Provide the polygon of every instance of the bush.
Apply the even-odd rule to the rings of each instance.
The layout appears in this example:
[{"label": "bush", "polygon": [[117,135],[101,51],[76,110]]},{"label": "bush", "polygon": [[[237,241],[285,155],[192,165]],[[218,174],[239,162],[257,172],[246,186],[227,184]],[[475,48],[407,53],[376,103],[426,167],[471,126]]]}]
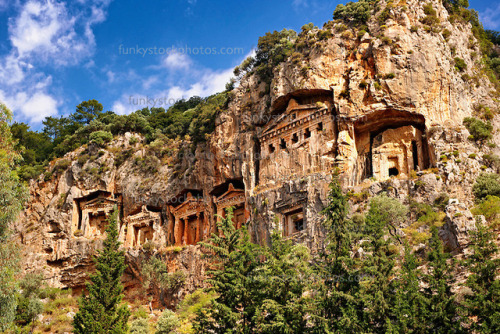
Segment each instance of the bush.
[{"label": "bush", "polygon": [[500,158],[498,155],[494,154],[485,154],[483,157],[483,159],[486,165],[491,168],[497,171],[497,173],[500,169]]},{"label": "bush", "polygon": [[161,315],[158,320],[155,334],[168,334],[173,333],[175,329],[179,326],[180,323],[178,318],[174,312],[170,310],[166,309]]},{"label": "bush", "polygon": [[480,200],[485,198],[490,195],[500,197],[500,175],[491,173],[482,173],[476,180],[476,182],[473,187],[473,194],[475,195],[476,199]]},{"label": "bush", "polygon": [[59,174],[59,173],[64,171],[71,165],[71,161],[66,159],[61,160],[57,161],[52,171],[53,174]]},{"label": "bush", "polygon": [[490,224],[495,228],[500,225],[500,197],[488,195],[483,201],[470,211],[475,215],[483,215]]},{"label": "bush", "polygon": [[408,208],[396,199],[390,198],[385,193],[375,196],[370,202],[370,211],[375,207],[381,219],[387,224],[396,225],[405,221],[408,212]]},{"label": "bush", "polygon": [[350,2],[345,5],[339,4],[336,8],[333,14],[333,17],[335,20],[340,19],[342,20],[360,24],[361,23],[366,23],[370,17],[372,9],[372,4],[376,1],[370,0],[360,0],[357,2]]},{"label": "bush", "polygon": [[451,35],[451,33],[448,29],[444,29],[442,33],[443,38],[446,40],[448,40]]},{"label": "bush", "polygon": [[435,9],[433,8],[432,3],[427,3],[429,4],[424,5],[424,13],[427,15],[421,21],[422,23],[427,25],[431,27],[439,23],[440,22],[438,16],[437,18],[437,13]]},{"label": "bush", "polygon": [[467,65],[463,59],[458,57],[454,57],[455,67],[458,71],[462,72],[466,70],[467,69]]},{"label": "bush", "polygon": [[384,74],[384,79],[393,79],[395,78],[395,74],[393,73],[389,73],[385,75]]},{"label": "bush", "polygon": [[474,140],[484,141],[492,138],[492,133],[493,127],[490,121],[485,123],[478,119],[472,117],[468,117],[464,119],[463,123],[471,134]]},{"label": "bush", "polygon": [[138,318],[132,322],[130,330],[130,334],[149,334],[149,325],[147,320],[143,318]]},{"label": "bush", "polygon": [[95,143],[97,145],[102,147],[113,139],[113,135],[111,132],[107,131],[95,131],[90,134],[89,138],[91,143]]}]

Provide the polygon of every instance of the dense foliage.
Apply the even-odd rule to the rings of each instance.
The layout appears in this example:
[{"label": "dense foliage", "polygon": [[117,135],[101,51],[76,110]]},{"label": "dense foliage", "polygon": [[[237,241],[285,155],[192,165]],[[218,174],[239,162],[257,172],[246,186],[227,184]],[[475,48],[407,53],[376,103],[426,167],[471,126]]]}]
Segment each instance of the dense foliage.
[{"label": "dense foliage", "polygon": [[144,108],[128,115],[118,115],[110,111],[102,112],[103,106],[96,100],[85,101],[76,107],[76,111],[67,117],[48,117],[43,121],[44,129],[40,132],[30,130],[29,126],[23,123],[13,123],[11,129],[13,136],[17,141],[17,149],[22,151],[23,161],[19,170],[21,178],[25,180],[37,177],[45,168],[49,161],[81,146],[88,143],[94,143],[100,146],[104,146],[115,136],[129,131],[144,135],[149,143],[161,136],[173,139],[189,136],[194,144],[205,141],[207,135],[214,131],[216,113],[222,111],[226,106],[229,95],[225,92],[205,98],[193,97],[187,100],[179,100],[167,110],[163,108]]},{"label": "dense foliage", "polygon": [[208,306],[199,310],[193,325],[196,333],[455,333],[464,333],[473,328],[485,333],[499,332],[499,282],[495,276],[499,268],[498,250],[494,242],[494,234],[484,226],[478,225],[478,231],[472,239],[472,253],[466,256],[464,264],[473,273],[465,285],[474,292],[461,301],[451,290],[455,284],[456,264],[445,250],[434,225],[431,229],[431,235],[424,252],[415,253],[403,235],[396,234],[396,227],[407,219],[408,209],[402,203],[383,194],[373,198],[365,219],[348,219],[347,197],[342,192],[338,181],[333,181],[328,206],[323,210],[325,227],[328,235],[325,253],[312,257],[305,248],[273,234],[270,247],[262,247],[251,244],[245,228],[239,231],[235,229],[230,212],[219,224],[219,231],[204,245],[213,257],[215,266],[210,273],[212,286],[217,295]]},{"label": "dense foliage", "polygon": [[99,251],[96,260],[96,272],[90,276],[90,281],[87,285],[88,294],[81,297],[79,304],[79,310],[74,319],[74,332],[78,334],[103,334],[107,333],[124,334],[128,332],[128,327],[127,323],[130,313],[126,305],[120,305],[122,300],[123,287],[121,283],[122,276],[125,269],[125,260],[124,251],[119,249],[120,244],[118,240],[118,211],[116,207],[113,213],[108,220],[108,226],[106,230],[106,237],[103,250]]},{"label": "dense foliage", "polygon": [[17,247],[9,238],[10,234],[9,226],[22,208],[22,204],[26,198],[26,190],[21,183],[15,171],[15,167],[20,158],[19,154],[15,150],[13,139],[10,131],[9,124],[12,115],[10,111],[4,104],[0,103],[0,333],[11,327],[16,315],[17,300],[16,295],[18,289],[16,278],[19,266],[19,259]]}]

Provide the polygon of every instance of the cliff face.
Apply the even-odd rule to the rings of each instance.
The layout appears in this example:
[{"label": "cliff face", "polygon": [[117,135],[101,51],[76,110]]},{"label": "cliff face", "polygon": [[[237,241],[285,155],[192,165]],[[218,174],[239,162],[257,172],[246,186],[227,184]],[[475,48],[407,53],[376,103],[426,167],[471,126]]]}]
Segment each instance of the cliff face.
[{"label": "cliff face", "polygon": [[[91,256],[102,240],[108,213],[116,205],[121,211],[120,237],[126,249],[129,266],[126,279],[127,288],[132,291],[139,287],[141,262],[152,254],[162,255],[171,271],[184,270],[190,278],[171,300],[203,285],[205,265],[198,257],[200,250],[195,244],[217,230],[215,214],[224,215],[224,208],[234,206],[235,225],[248,223],[253,239],[261,243],[268,242],[271,230],[278,229],[286,236],[308,244],[314,252],[322,247],[323,231],[320,212],[325,204],[332,172],[338,167],[345,189],[355,193],[374,195],[384,191],[404,201],[409,197],[422,202],[432,202],[444,191],[454,198],[445,210],[447,215],[441,236],[450,248],[459,251],[467,244],[467,232],[475,223],[468,209],[472,204],[471,187],[483,164],[481,151],[468,139],[469,134],[462,124],[463,118],[472,115],[475,104],[494,105],[494,90],[478,64],[480,51],[468,25],[449,23],[447,11],[439,1],[431,1],[439,19],[439,31],[426,31],[421,21],[425,16],[421,1],[409,1],[391,8],[389,18],[382,27],[374,17],[368,23],[369,33],[361,33],[340,23],[329,22],[323,29],[333,36],[322,40],[317,29],[310,30],[305,37],[309,44],[307,51],[293,56],[275,69],[274,78],[269,86],[253,73],[245,76],[235,90],[228,108],[217,116],[215,131],[206,143],[192,147],[189,143],[167,140],[146,146],[134,133],[117,138],[105,149],[95,146],[83,147],[52,163],[51,171],[30,184],[31,198],[17,225],[17,235],[27,256],[26,270],[41,270],[53,285],[81,288],[92,263]],[[456,69],[456,57],[464,60],[467,68]],[[353,210],[362,210],[367,202],[353,203]],[[447,162],[437,157],[448,153]],[[441,32],[446,29],[451,33],[445,38]],[[499,144],[498,133],[493,140]],[[468,158],[473,152],[478,158]]]}]

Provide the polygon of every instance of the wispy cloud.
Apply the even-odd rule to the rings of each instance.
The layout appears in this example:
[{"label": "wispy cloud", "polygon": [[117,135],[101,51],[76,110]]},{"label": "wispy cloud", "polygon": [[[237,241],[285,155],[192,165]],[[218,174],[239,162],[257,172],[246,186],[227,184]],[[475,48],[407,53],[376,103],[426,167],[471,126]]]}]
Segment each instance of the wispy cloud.
[{"label": "wispy cloud", "polygon": [[298,10],[309,7],[309,3],[308,0],[293,0],[292,5],[295,10]]},{"label": "wispy cloud", "polygon": [[[230,67],[223,69],[215,70],[201,66],[191,59],[188,55],[178,53],[174,53],[161,60],[161,65],[153,67],[158,71],[164,71],[142,79],[142,85],[139,89],[134,91],[130,90],[122,95],[119,99],[114,102],[112,109],[115,113],[122,114],[128,114],[144,107],[163,107],[166,109],[176,101],[180,99],[187,99],[193,96],[207,97],[218,92],[224,91],[226,85],[233,76],[233,71],[234,67]],[[164,78],[178,71],[179,69],[183,69],[182,76],[184,84],[175,80],[169,83],[161,80],[158,78]],[[240,61],[251,55],[254,55],[254,50],[240,59]]]},{"label": "wispy cloud", "polygon": [[[12,46],[8,53],[0,56],[0,98],[8,104],[15,114],[25,120],[35,123],[40,122],[47,116],[56,115],[62,102],[50,93],[52,80],[50,76],[45,73],[43,69],[77,65],[84,61],[88,63],[95,50],[95,40],[92,26],[105,20],[107,7],[112,0],[81,0],[69,3],[57,0],[30,0],[18,3],[14,8],[18,11],[8,22],[9,39]],[[0,0],[0,11],[5,1]]]},{"label": "wispy cloud", "polygon": [[191,59],[186,55],[178,52],[174,52],[166,56],[163,61],[163,65],[167,68],[171,70],[175,70],[188,69],[191,65]]},{"label": "wispy cloud", "polygon": [[479,15],[481,20],[483,24],[486,29],[491,29],[495,30],[500,28],[500,4],[496,4],[492,6],[492,7],[480,12]]}]

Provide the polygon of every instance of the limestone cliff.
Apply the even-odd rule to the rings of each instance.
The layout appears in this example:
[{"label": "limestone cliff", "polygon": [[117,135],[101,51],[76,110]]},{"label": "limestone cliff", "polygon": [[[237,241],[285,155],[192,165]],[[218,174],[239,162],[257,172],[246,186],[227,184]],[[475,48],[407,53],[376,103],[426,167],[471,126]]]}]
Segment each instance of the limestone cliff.
[{"label": "limestone cliff", "polygon": [[[313,251],[322,247],[323,231],[320,212],[325,204],[332,172],[338,168],[347,192],[375,195],[384,191],[404,201],[409,198],[431,203],[444,191],[453,198],[445,209],[447,217],[441,233],[448,246],[459,253],[467,243],[467,231],[473,227],[471,185],[483,166],[482,153],[462,125],[463,118],[472,115],[476,104],[495,106],[496,91],[482,71],[479,57],[480,51],[468,25],[448,22],[448,13],[439,1],[431,1],[439,20],[439,30],[427,31],[421,21],[426,15],[420,1],[408,0],[387,8],[388,18],[382,27],[375,15],[368,22],[368,32],[361,32],[340,22],[329,22],[321,29],[311,29],[298,37],[308,43],[305,51],[297,52],[274,69],[274,77],[269,85],[253,73],[248,73],[234,90],[228,108],[217,115],[215,131],[205,143],[194,146],[188,141],[168,140],[147,145],[139,135],[128,133],[102,148],[94,144],[79,149],[52,163],[49,171],[30,185],[31,199],[16,226],[18,238],[27,257],[26,270],[40,270],[53,285],[81,288],[92,263],[91,256],[102,240],[108,213],[116,205],[121,212],[120,237],[126,249],[129,267],[126,280],[129,291],[136,291],[141,280],[140,263],[152,253],[165,254],[171,271],[183,270],[189,275],[186,283],[173,300],[204,284],[204,262],[199,260],[200,248],[193,245],[217,231],[215,214],[224,215],[224,208],[234,207],[235,225],[248,224],[254,241],[266,244],[271,230],[278,229],[286,236],[308,244]],[[367,201],[352,203],[354,210],[362,211]],[[456,68],[456,58],[462,59],[467,67]],[[387,4],[381,0],[379,12],[385,10]],[[500,143],[497,132],[493,142]],[[499,118],[493,119],[498,129]]]}]

